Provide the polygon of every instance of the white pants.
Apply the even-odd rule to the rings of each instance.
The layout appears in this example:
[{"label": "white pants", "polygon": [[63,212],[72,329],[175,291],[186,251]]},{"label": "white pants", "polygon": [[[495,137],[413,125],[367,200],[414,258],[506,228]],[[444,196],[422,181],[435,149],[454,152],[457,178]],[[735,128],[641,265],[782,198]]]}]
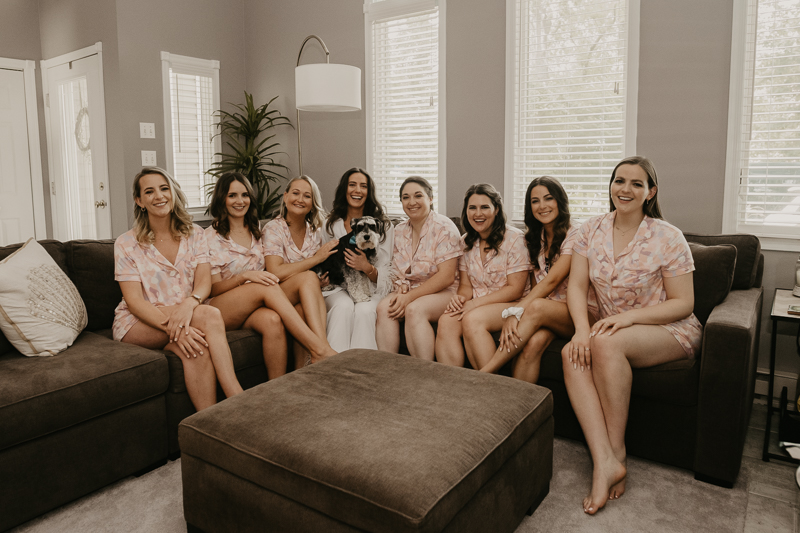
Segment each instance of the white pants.
[{"label": "white pants", "polygon": [[327,312],[327,339],[333,349],[340,352],[353,348],[378,349],[375,337],[377,316],[376,309],[381,298],[376,296],[366,302],[354,303],[346,291],[341,290],[325,297]]}]

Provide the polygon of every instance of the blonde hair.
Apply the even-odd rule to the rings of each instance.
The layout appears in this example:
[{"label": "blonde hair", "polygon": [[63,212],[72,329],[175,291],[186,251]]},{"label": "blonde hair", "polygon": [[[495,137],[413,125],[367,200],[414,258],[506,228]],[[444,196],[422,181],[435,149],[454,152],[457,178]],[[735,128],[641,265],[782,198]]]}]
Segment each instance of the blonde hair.
[{"label": "blonde hair", "polygon": [[133,187],[134,209],[134,227],[135,237],[138,242],[150,244],[154,242],[154,234],[150,226],[147,210],[139,206],[135,201],[141,197],[140,179],[144,176],[152,174],[160,175],[164,177],[170,190],[171,196],[170,206],[171,210],[170,230],[173,238],[178,239],[184,236],[188,237],[193,234],[192,219],[186,208],[187,201],[185,195],[178,184],[167,171],[158,167],[144,167],[134,178]]},{"label": "blonde hair", "polygon": [[312,208],[305,217],[305,221],[311,226],[311,230],[315,231],[323,226],[324,220],[327,214],[322,206],[321,194],[315,182],[309,177],[304,174],[289,181],[285,189],[284,194],[281,199],[280,212],[281,217],[286,218],[287,214],[287,208],[285,202],[285,194],[289,192],[293,183],[299,180],[306,181],[310,186],[312,193]]}]

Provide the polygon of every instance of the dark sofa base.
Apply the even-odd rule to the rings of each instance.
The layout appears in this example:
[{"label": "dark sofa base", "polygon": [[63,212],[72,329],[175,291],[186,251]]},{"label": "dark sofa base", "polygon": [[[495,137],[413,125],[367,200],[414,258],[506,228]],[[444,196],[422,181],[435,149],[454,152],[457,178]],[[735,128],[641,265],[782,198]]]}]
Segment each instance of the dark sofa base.
[{"label": "dark sofa base", "polygon": [[2,510],[0,514],[0,532],[11,528],[120,479],[163,461],[167,454],[165,404],[164,395],[155,397],[40,438],[3,450],[0,454],[0,498]]}]

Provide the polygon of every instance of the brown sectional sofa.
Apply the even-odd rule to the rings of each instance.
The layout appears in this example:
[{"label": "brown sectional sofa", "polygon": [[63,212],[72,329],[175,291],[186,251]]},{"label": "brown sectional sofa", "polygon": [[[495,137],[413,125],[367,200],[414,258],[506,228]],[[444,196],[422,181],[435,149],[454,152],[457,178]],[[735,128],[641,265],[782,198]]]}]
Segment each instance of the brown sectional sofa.
[{"label": "brown sectional sofa", "polygon": [[[72,347],[55,357],[26,358],[17,352],[0,333],[0,532],[122,478],[157,465],[178,453],[177,424],[195,411],[186,393],[181,362],[172,354],[111,341],[112,314],[122,295],[114,278],[113,241],[41,241],[44,247],[73,281],[87,306],[88,326]],[[688,241],[710,246],[728,244],[736,247],[693,248],[697,267],[695,275],[696,313],[708,315],[701,354],[697,359],[635,371],[627,440],[629,453],[695,471],[697,478],[730,487],[738,474],[753,395],[763,293],[761,286],[763,260],[758,239],[745,235],[687,236]],[[553,390],[555,434],[578,439],[582,436],[564,388],[559,352],[564,341],[556,341],[544,355],[540,384]],[[267,380],[258,334],[245,330],[228,333],[238,379],[245,389]],[[20,247],[15,245],[0,248],[0,261]]]}]

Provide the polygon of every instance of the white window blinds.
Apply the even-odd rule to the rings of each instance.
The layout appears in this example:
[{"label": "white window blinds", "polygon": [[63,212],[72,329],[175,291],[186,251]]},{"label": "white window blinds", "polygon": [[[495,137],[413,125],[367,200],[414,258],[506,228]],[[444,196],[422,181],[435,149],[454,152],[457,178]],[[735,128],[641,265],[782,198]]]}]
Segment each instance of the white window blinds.
[{"label": "white window blinds", "polygon": [[167,168],[180,185],[187,198],[189,208],[194,210],[194,214],[202,214],[207,203],[207,184],[213,182],[213,178],[206,174],[220,149],[219,136],[215,137],[216,130],[214,113],[219,109],[219,65],[217,61],[192,58],[162,52],[162,68],[164,79],[164,99],[167,152]]},{"label": "white window blinds", "polygon": [[403,213],[399,198],[399,186],[407,176],[416,175],[426,178],[434,188],[435,203],[439,194],[441,174],[439,132],[439,8],[430,2],[427,9],[397,14],[397,6],[404,3],[387,1],[379,2],[388,6],[390,15],[383,15],[373,7],[367,9],[367,21],[371,59],[368,65],[370,99],[368,167],[376,183],[378,197],[390,213]]},{"label": "white window blinds", "polygon": [[628,17],[626,0],[517,0],[515,22],[514,60],[511,79],[513,90],[511,175],[507,181],[506,202],[512,204],[511,211],[514,219],[523,219],[524,194],[529,182],[536,177],[548,174],[558,179],[568,193],[572,214],[582,218],[608,212],[608,184],[613,167],[625,156],[626,121],[626,70]]},{"label": "white window blinds", "polygon": [[781,237],[800,235],[800,1],[760,0],[748,0],[746,27],[740,146],[738,199],[736,211],[737,230],[766,236]]}]

